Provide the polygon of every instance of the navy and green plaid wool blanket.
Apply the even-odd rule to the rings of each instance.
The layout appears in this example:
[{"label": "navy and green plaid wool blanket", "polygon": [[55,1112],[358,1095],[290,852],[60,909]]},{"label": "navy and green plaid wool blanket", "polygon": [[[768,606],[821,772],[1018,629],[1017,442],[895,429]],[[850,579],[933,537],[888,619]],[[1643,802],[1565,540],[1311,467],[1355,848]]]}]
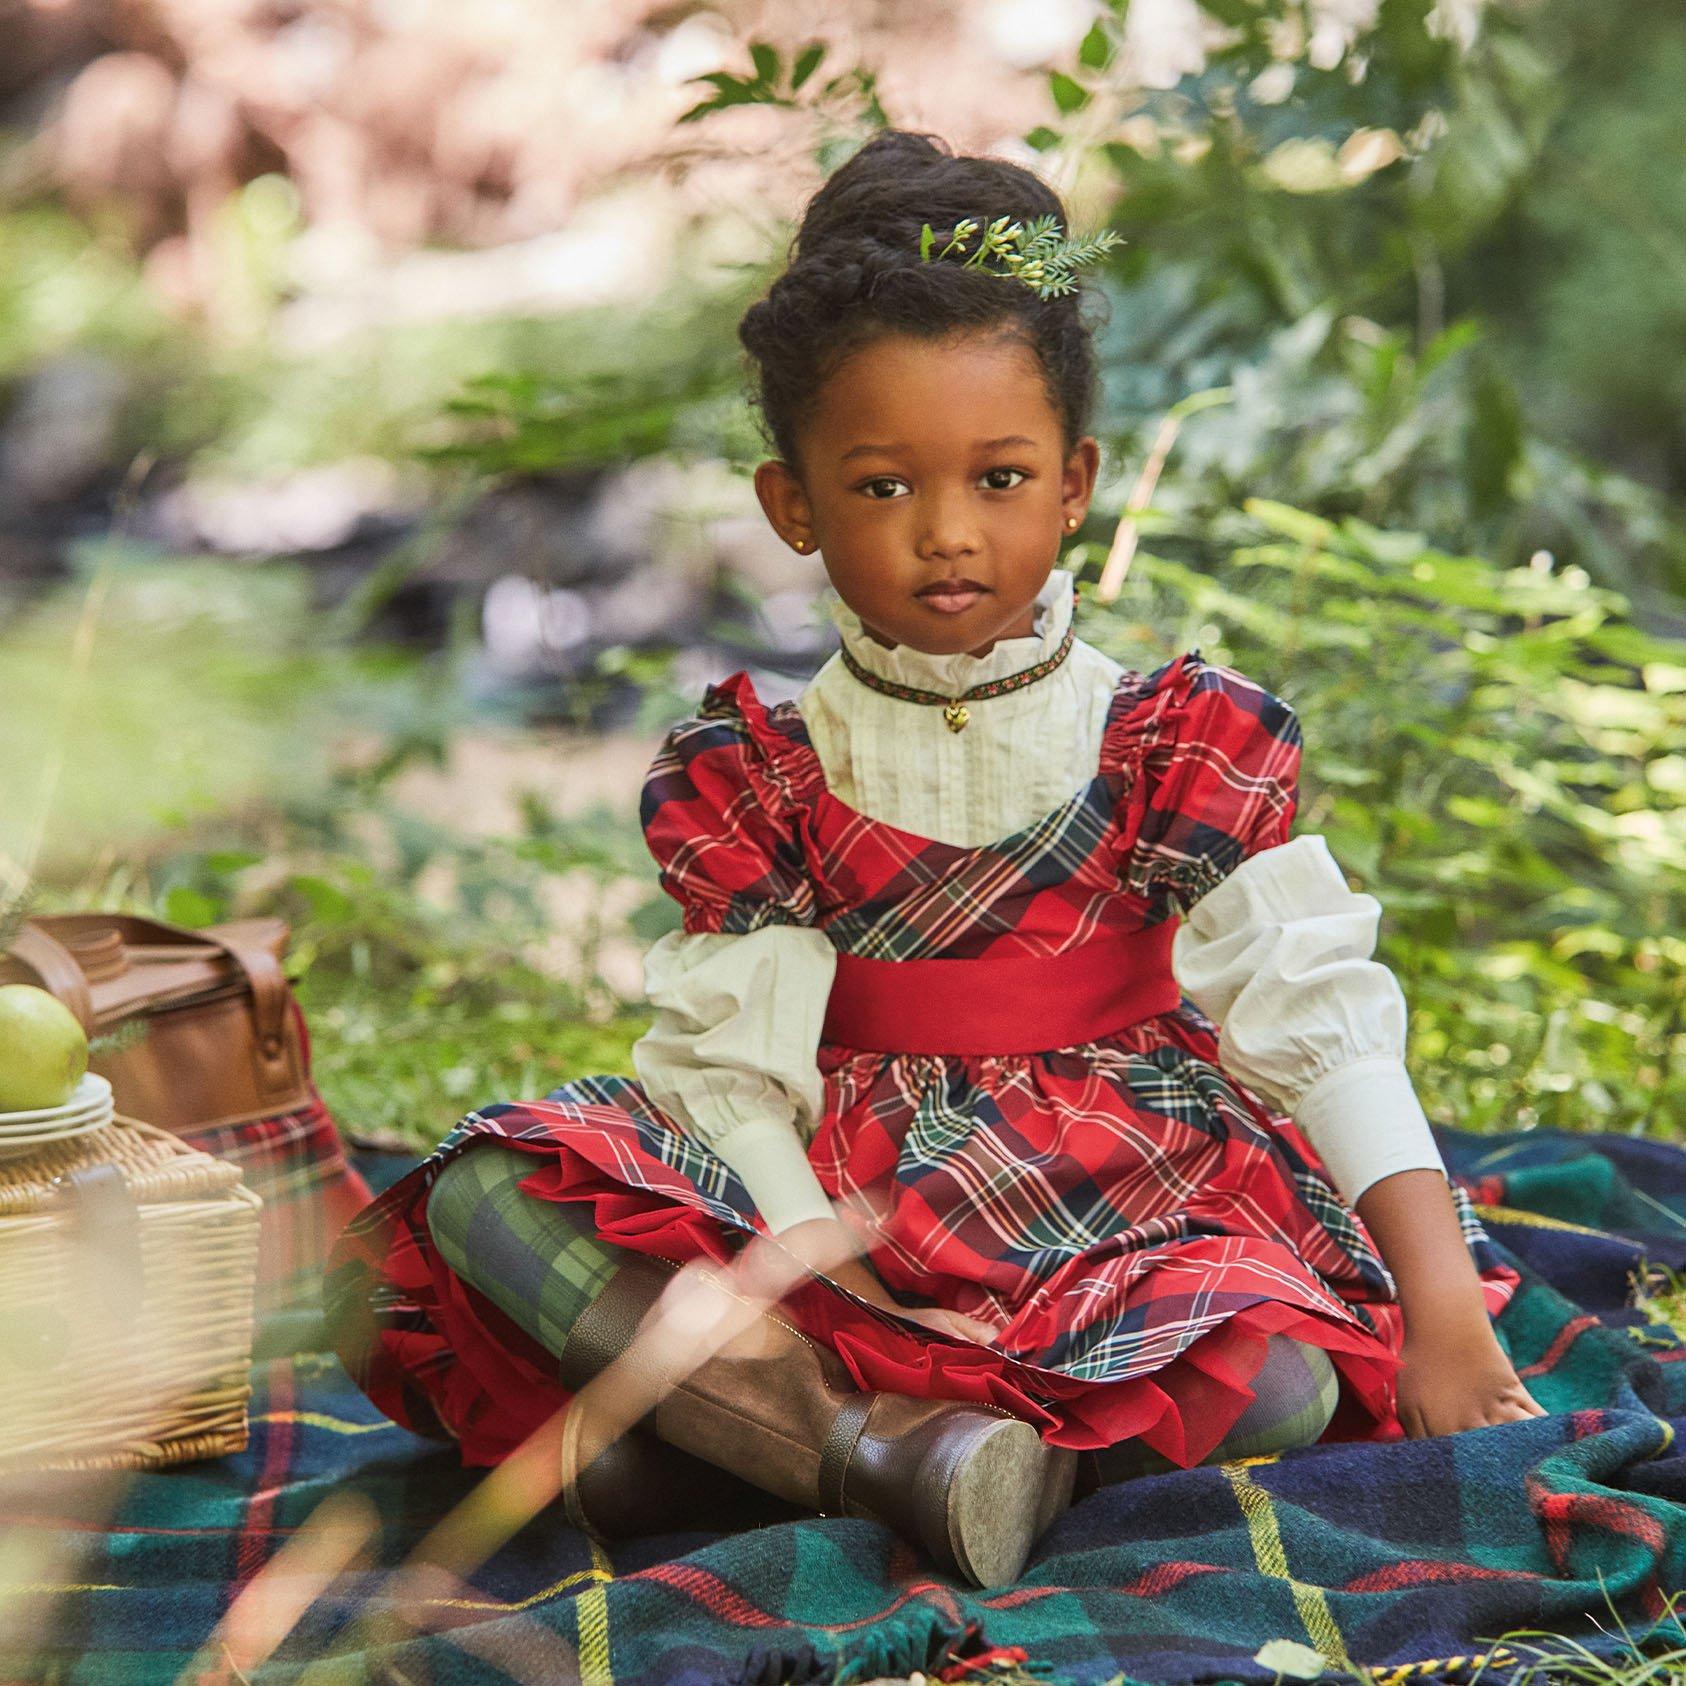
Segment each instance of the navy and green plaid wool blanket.
[{"label": "navy and green plaid wool blanket", "polygon": [[[588,1682],[593,1686],[776,1681],[849,1682],[920,1671],[942,1680],[1159,1683],[1353,1679],[1362,1665],[1381,1683],[1507,1681],[1538,1667],[1537,1639],[1495,1640],[1525,1629],[1569,1636],[1603,1658],[1686,1645],[1686,1517],[1686,1339],[1633,1305],[1635,1284],[1655,1267],[1686,1270],[1686,1149],[1622,1136],[1534,1132],[1487,1136],[1436,1130],[1443,1154],[1524,1285],[1497,1325],[1518,1372],[1551,1415],[1434,1439],[1313,1446],[1272,1457],[1139,1478],[1093,1494],[1047,1533],[1017,1586],[978,1592],[935,1575],[884,1528],[860,1519],[815,1519],[733,1536],[675,1535],[601,1550],[545,1510],[475,1571],[418,1599],[410,1582],[396,1625],[393,1571],[484,1474],[381,1417],[326,1352],[259,1363],[249,1449],[236,1456],[91,1487],[37,1477],[0,1490],[6,1600],[0,1615],[0,1678],[109,1683],[216,1680]],[[363,1548],[317,1575],[286,1555],[307,1519],[329,1497],[371,1501]],[[236,1597],[264,1574],[272,1632],[261,1666],[236,1673],[218,1647]],[[364,1155],[361,1168],[380,1186],[401,1167]]]}]

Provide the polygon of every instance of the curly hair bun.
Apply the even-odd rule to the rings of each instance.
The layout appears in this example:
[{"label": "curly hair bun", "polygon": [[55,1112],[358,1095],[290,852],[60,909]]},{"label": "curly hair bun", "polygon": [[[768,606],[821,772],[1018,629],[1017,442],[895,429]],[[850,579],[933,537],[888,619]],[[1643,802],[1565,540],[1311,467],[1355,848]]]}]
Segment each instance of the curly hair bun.
[{"label": "curly hair bun", "polygon": [[1097,382],[1091,328],[1082,315],[1086,296],[1080,289],[1046,299],[1024,284],[980,268],[921,260],[920,237],[924,224],[943,234],[968,217],[984,225],[1003,215],[1021,224],[1052,216],[1063,233],[1069,224],[1060,196],[1036,174],[1007,160],[981,155],[956,155],[935,135],[889,128],[870,139],[823,184],[808,203],[792,243],[786,269],[739,321],[739,339],[753,363],[751,385],[770,448],[787,463],[798,464],[798,435],[822,384],[850,353],[888,331],[936,339],[961,331],[1016,330],[1036,353],[1069,450],[1087,428]]}]

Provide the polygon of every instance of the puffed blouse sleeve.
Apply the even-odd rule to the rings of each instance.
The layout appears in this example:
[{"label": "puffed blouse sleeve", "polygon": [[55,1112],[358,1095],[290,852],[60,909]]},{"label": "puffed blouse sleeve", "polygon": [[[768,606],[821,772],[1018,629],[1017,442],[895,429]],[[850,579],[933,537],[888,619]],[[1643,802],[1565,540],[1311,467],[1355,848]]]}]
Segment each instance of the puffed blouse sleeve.
[{"label": "puffed blouse sleeve", "polygon": [[1447,1171],[1405,1066],[1407,1004],[1393,971],[1373,957],[1381,909],[1376,897],[1352,890],[1321,833],[1287,836],[1297,807],[1302,733],[1291,705],[1231,668],[1207,663],[1194,653],[1177,673],[1142,762],[1148,785],[1132,870],[1137,886],[1161,912],[1182,914],[1172,945],[1172,968],[1185,995],[1218,1026],[1219,1064],[1273,1106],[1296,1120],[1349,1207],[1381,1177],[1412,1167]]},{"label": "puffed blouse sleeve", "polygon": [[681,904],[682,928],[657,939],[644,956],[645,990],[654,1012],[651,1026],[630,1051],[637,1077],[653,1105],[705,1144],[736,1172],[771,1233],[833,1212],[805,1154],[824,1107],[816,1055],[836,962],[834,945],[816,923],[815,894],[783,789],[741,720],[727,712],[679,722],[663,739],[644,783],[640,819],[663,888]]}]

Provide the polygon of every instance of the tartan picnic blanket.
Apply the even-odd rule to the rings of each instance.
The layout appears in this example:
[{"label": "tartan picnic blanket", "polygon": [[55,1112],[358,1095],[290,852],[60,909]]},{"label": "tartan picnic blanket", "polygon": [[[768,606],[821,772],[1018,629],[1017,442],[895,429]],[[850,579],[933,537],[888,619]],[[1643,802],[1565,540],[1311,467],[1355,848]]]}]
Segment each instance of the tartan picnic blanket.
[{"label": "tartan picnic blanket", "polygon": [[[1653,1264],[1686,1271],[1686,1148],[1631,1137],[1538,1131],[1485,1136],[1436,1128],[1442,1152],[1522,1286],[1496,1324],[1520,1375],[1551,1415],[1435,1439],[1314,1446],[1274,1456],[1137,1478],[1091,1495],[1054,1524],[1015,1587],[977,1592],[937,1575],[884,1528],[860,1519],[813,1519],[731,1536],[686,1533],[600,1549],[545,1510],[464,1580],[396,1592],[393,1571],[486,1473],[460,1469],[454,1450],[388,1423],[324,1351],[258,1363],[249,1448],[220,1460],[94,1483],[36,1476],[0,1487],[0,1547],[8,1583],[0,1608],[0,1678],[73,1682],[230,1681],[582,1681],[594,1686],[863,1681],[917,1671],[940,1680],[1159,1683],[1351,1679],[1362,1664],[1384,1685],[1522,1678],[1550,1632],[1610,1659],[1686,1645],[1686,1557],[1686,1338],[1632,1306],[1634,1277]],[[366,1500],[367,1543],[315,1579],[287,1549],[325,1498]],[[220,1641],[256,1612],[272,1625],[257,1666],[233,1671]],[[406,1162],[364,1153],[358,1165],[379,1188]]]}]

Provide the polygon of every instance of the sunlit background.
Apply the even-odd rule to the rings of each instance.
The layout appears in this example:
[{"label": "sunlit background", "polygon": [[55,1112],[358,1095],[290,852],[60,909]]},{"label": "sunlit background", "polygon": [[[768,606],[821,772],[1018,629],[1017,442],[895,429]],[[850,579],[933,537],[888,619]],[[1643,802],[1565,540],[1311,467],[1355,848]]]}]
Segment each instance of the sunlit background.
[{"label": "sunlit background", "polygon": [[1076,225],[1124,237],[1100,267],[1103,474],[1092,518],[1066,557],[1091,582],[1112,555],[1118,595],[1083,605],[1084,636],[1135,666],[1195,644],[1293,700],[1308,734],[1301,820],[1385,906],[1382,948],[1412,1000],[1412,1072],[1439,1122],[1683,1133],[1682,911],[1686,911],[1686,360],[1685,14],[1653,4],[1011,0],[835,5],[8,0],[0,14],[0,842],[9,878],[49,909],[131,907],[186,925],[277,911],[293,926],[289,966],[316,1033],[317,1075],[344,1129],[434,1142],[474,1100],[543,1093],[577,1072],[623,1070],[642,1016],[640,953],[678,914],[658,889],[635,822],[639,783],[663,727],[739,666],[767,697],[792,696],[834,645],[814,601],[824,573],[767,529],[747,477],[765,451],[745,396],[734,324],[776,270],[803,199],[883,122],[1038,167],[1067,194]]},{"label": "sunlit background", "polygon": [[[350,1140],[424,1151],[472,1107],[618,1071],[646,1024],[640,955],[677,921],[638,830],[639,787],[664,728],[739,667],[767,700],[794,696],[836,644],[816,601],[825,573],[770,532],[749,481],[766,450],[747,399],[735,324],[779,269],[802,203],[879,126],[909,127],[1040,170],[1067,198],[1076,230],[1122,237],[1096,267],[1102,473],[1090,518],[1063,556],[1085,583],[1078,630],[1116,659],[1144,670],[1194,646],[1292,701],[1307,737],[1297,830],[1323,832],[1350,879],[1384,906],[1379,949],[1410,1001],[1409,1070],[1435,1123],[1475,1131],[1556,1128],[1686,1141],[1686,110],[1686,11],[1647,0],[720,0],[0,0],[0,930],[22,910],[143,912],[185,927],[278,913],[323,1095]],[[216,1608],[191,1679],[249,1679],[349,1565],[355,1640],[394,1617],[507,1635],[510,1678],[607,1680],[607,1556],[573,1535],[582,1565],[522,1603],[490,1604],[477,1565],[554,1501],[563,1461],[547,1429],[483,1484],[445,1448],[405,1487],[409,1439],[311,1354],[265,1379],[250,1491],[227,1460],[195,1463],[140,1568],[199,1535]],[[24,1655],[50,1628],[89,1607],[143,1590],[97,1542],[126,1497],[120,1476],[39,1504],[79,1526],[0,1528],[0,1654]],[[375,1448],[345,1484],[289,1469],[294,1433]],[[1663,1276],[1633,1315],[1686,1328],[1682,1280]],[[1,1349],[31,1336],[14,1255]],[[578,1602],[578,1656],[543,1599]]]}]

